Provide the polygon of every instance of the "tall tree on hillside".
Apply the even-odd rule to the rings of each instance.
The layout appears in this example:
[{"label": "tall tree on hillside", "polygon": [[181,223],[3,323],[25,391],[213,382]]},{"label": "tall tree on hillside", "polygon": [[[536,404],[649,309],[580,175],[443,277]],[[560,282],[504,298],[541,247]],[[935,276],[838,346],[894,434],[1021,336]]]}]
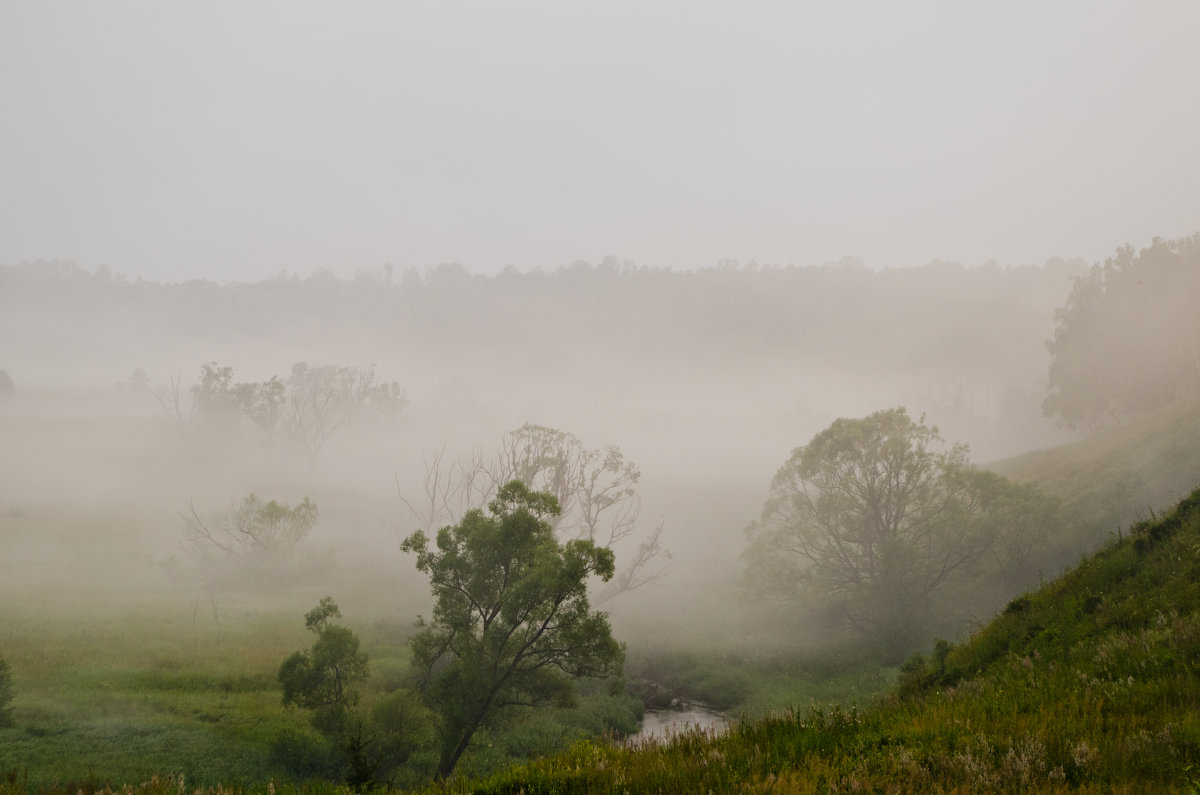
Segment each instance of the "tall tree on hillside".
[{"label": "tall tree on hillside", "polygon": [[1042,410],[1067,427],[1097,428],[1118,419],[1200,395],[1200,297],[1200,234],[1170,242],[1155,238],[1151,246],[1135,254],[1130,246],[1123,247],[1103,264],[1094,266],[1086,276],[1077,279],[1065,305],[1055,312],[1056,327],[1053,339],[1046,344],[1051,357],[1048,392]]},{"label": "tall tree on hillside", "polygon": [[412,643],[414,662],[423,673],[423,687],[428,703],[439,718],[440,750],[439,777],[450,775],[478,729],[504,709],[571,703],[575,678],[613,676],[620,671],[624,650],[612,637],[607,615],[590,609],[586,583],[592,575],[608,581],[614,574],[613,552],[581,538],[559,543],[550,522],[560,511],[554,495],[532,491],[517,480],[502,486],[489,505],[489,513],[471,509],[457,525],[439,530],[433,549],[423,531],[407,537],[402,548],[417,555],[416,567],[429,575],[436,603],[431,621],[421,623]]}]

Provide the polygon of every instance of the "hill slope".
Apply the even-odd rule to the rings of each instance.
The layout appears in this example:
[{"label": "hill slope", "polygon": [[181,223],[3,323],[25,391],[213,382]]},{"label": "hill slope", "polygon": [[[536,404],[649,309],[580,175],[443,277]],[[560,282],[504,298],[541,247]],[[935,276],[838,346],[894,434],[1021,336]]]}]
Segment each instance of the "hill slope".
[{"label": "hill slope", "polygon": [[1145,415],[1123,425],[1106,429],[1082,440],[991,463],[988,468],[1011,479],[1034,483],[1063,500],[1064,515],[1071,517],[1073,527],[1066,529],[1066,547],[1076,549],[1091,549],[1122,527],[1162,511],[1186,496],[1200,481],[1200,403],[1188,402]]},{"label": "hill slope", "polygon": [[1158,522],[1141,524],[1038,592],[1014,600],[1003,613],[959,648],[941,643],[930,661],[915,658],[906,665],[900,692],[865,710],[811,710],[740,725],[724,736],[684,735],[667,744],[638,749],[583,743],[571,751],[482,781],[459,782],[449,788],[493,793],[710,791],[727,792],[923,791],[928,792],[1035,791],[1143,792],[1196,791],[1200,758],[1200,489]]}]

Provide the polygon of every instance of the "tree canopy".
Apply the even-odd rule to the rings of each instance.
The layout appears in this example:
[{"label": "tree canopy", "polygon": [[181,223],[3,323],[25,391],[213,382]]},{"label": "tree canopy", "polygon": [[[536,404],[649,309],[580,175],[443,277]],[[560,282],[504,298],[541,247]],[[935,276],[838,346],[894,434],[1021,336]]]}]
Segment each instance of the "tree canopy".
[{"label": "tree canopy", "polygon": [[206,433],[230,434],[248,419],[270,442],[280,435],[315,461],[331,436],[361,419],[391,419],[407,405],[407,397],[398,383],[377,381],[374,366],[357,368],[332,365],[311,366],[305,362],[294,363],[286,380],[275,375],[263,382],[234,382],[233,368],[213,361],[202,365],[199,382],[190,388],[192,402],[188,409],[183,405],[184,391],[177,379],[158,391],[158,400],[167,418],[182,430],[195,423]]},{"label": "tree canopy", "polygon": [[193,505],[189,504],[189,513],[183,516],[185,541],[193,554],[202,559],[209,559],[215,555],[224,563],[231,557],[271,564],[285,563],[295,548],[310,532],[318,520],[318,507],[306,496],[294,506],[272,500],[265,502],[255,494],[250,494],[239,503],[232,504],[220,524],[211,526],[203,520]]},{"label": "tree canopy", "polygon": [[971,467],[965,445],[945,447],[937,429],[911,419],[903,408],[880,411],[862,419],[839,419],[795,452],[775,476],[761,518],[748,528],[748,579],[759,596],[803,602],[829,621],[880,641],[888,652],[900,653],[927,634],[937,611],[933,598],[955,578],[977,569],[991,553],[1000,567],[1022,567],[1029,557],[1029,546],[1036,543],[1034,528],[1055,506],[1034,489]]},{"label": "tree canopy", "polygon": [[360,650],[360,640],[351,629],[332,622],[342,614],[331,597],[325,597],[305,617],[306,628],[318,637],[309,649],[295,652],[281,664],[278,675],[284,706],[312,710],[311,723],[330,745],[324,750],[286,732],[276,738],[272,755],[284,766],[301,775],[317,772],[341,775],[353,788],[392,783],[390,778],[424,740],[425,712],[412,693],[401,688],[375,698],[370,710],[360,709],[358,685],[369,677],[368,655]]},{"label": "tree canopy", "polygon": [[596,597],[600,603],[618,594],[660,581],[667,574],[672,556],[663,541],[664,526],[661,520],[647,532],[640,532],[641,499],[637,490],[641,470],[615,446],[588,448],[573,434],[553,428],[527,423],[503,436],[499,446],[493,453],[478,451],[471,457],[447,462],[438,454],[427,464],[424,494],[413,502],[400,495],[419,528],[428,533],[463,516],[469,509],[483,509],[503,485],[518,479],[530,489],[554,495],[560,510],[544,518],[563,539],[585,539],[607,549],[638,543],[623,566]]},{"label": "tree canopy", "polygon": [[1065,305],[1056,311],[1054,337],[1046,346],[1050,354],[1049,391],[1042,410],[1067,427],[1097,428],[1118,419],[1157,408],[1200,394],[1200,312],[1195,311],[1200,298],[1200,234],[1167,242],[1155,238],[1151,246],[1136,253],[1132,247],[1126,246],[1076,280]]},{"label": "tree canopy", "polygon": [[439,776],[449,776],[477,730],[504,709],[571,703],[577,677],[608,677],[620,672],[624,649],[613,638],[606,613],[590,610],[587,589],[588,577],[597,576],[606,581],[614,575],[614,553],[585,538],[558,542],[549,519],[560,514],[557,499],[549,493],[532,491],[518,480],[503,485],[488,506],[489,514],[470,509],[458,524],[440,529],[433,549],[423,530],[406,538],[402,549],[416,554],[416,567],[430,576],[435,605],[431,620],[418,622],[419,630],[412,643],[415,664],[423,671],[423,692],[439,720],[440,747]]}]

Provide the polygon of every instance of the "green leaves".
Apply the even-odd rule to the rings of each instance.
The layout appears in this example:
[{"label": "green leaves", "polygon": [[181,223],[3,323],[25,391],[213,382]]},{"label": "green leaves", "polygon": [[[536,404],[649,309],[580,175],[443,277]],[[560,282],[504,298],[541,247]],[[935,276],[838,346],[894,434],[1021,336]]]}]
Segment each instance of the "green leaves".
[{"label": "green leaves", "polygon": [[416,532],[402,543],[403,550],[417,554],[416,567],[429,575],[436,602],[431,621],[422,624],[412,643],[415,663],[424,671],[426,700],[439,715],[442,746],[439,773],[450,774],[477,729],[505,707],[571,703],[574,677],[604,677],[619,672],[624,652],[612,637],[606,613],[591,612],[586,589],[589,578],[612,579],[615,567],[613,552],[581,538],[560,545],[547,518],[559,515],[559,503],[552,494],[532,491],[519,480],[502,485],[489,505],[490,516],[478,510],[469,511],[458,524],[438,531],[434,550],[424,532]]},{"label": "green leaves", "polygon": [[293,653],[280,667],[279,678],[283,691],[284,706],[295,706],[318,711],[318,717],[330,726],[336,725],[344,713],[357,703],[356,684],[368,676],[368,656],[359,650],[360,641],[351,629],[329,623],[330,619],[341,616],[339,609],[330,597],[324,597],[318,607],[306,614],[306,627],[317,635],[317,640],[309,650]]},{"label": "green leaves", "polygon": [[1018,486],[997,475],[976,470],[969,463],[964,445],[946,447],[936,428],[912,420],[901,407],[857,419],[839,419],[798,450],[778,472],[760,520],[748,528],[748,579],[761,595],[803,600],[826,619],[859,633],[879,638],[895,654],[929,631],[929,623],[942,612],[935,599],[952,581],[961,580],[985,564],[1012,575],[1026,565],[1058,506],[1031,486]]}]

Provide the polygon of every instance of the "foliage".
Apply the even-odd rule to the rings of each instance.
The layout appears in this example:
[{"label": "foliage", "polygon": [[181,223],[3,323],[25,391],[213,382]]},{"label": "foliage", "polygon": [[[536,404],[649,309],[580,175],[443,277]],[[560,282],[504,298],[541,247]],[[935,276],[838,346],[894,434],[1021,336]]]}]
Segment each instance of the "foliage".
[{"label": "foliage", "polygon": [[925,633],[940,612],[936,597],[955,579],[978,571],[992,553],[997,567],[1020,573],[1054,517],[1054,502],[1032,487],[1014,484],[997,475],[971,468],[964,445],[944,450],[937,429],[912,420],[903,408],[876,412],[862,420],[840,419],[796,451],[776,475],[761,518],[748,528],[747,579],[759,596],[804,602],[834,624],[878,640],[889,655],[904,652]]},{"label": "foliage", "polygon": [[350,711],[359,702],[356,685],[368,676],[368,660],[366,654],[359,652],[359,640],[353,631],[343,626],[332,624],[331,620],[340,616],[340,610],[331,597],[324,597],[318,606],[304,616],[306,628],[318,636],[311,649],[294,653],[280,667],[279,678],[283,691],[282,699],[285,706],[297,706],[314,711],[313,725],[325,734],[338,734],[345,731]]},{"label": "foliage", "polygon": [[305,362],[294,363],[286,380],[275,375],[263,382],[233,382],[233,367],[220,365],[214,361],[202,365],[199,382],[191,388],[192,402],[189,410],[184,410],[182,389],[177,379],[158,392],[159,405],[173,424],[186,427],[195,422],[206,432],[233,433],[242,420],[247,420],[261,431],[268,441],[274,441],[281,428],[287,441],[303,450],[311,460],[317,458],[332,435],[362,418],[388,419],[393,417],[407,405],[407,398],[397,382],[377,382],[374,367],[312,366]]},{"label": "foliage", "polygon": [[[457,521],[470,509],[484,509],[503,485],[517,479],[533,490],[551,494],[558,500],[559,512],[544,518],[565,539],[585,539],[610,550],[637,535],[642,502],[636,488],[641,474],[637,466],[626,459],[618,447],[586,448],[576,436],[560,430],[528,423],[505,435],[492,455],[477,451],[470,459],[446,462],[439,453],[427,464],[424,493],[416,503],[401,497],[419,528],[427,534]],[[663,541],[663,526],[661,522],[639,541],[637,548],[596,599],[601,603],[621,593],[660,581],[667,573],[671,556]]]},{"label": "foliage", "polygon": [[293,366],[282,395],[282,422],[290,439],[299,444],[313,459],[321,452],[331,434],[347,426],[361,415],[370,414],[388,418],[401,410],[407,401],[398,383],[376,383],[374,368],[354,368],[329,365],[314,367],[300,361]]},{"label": "foliage", "polygon": [[313,711],[311,722],[329,744],[325,749],[295,732],[281,734],[273,745],[273,756],[295,772],[328,775],[331,770],[339,770],[351,786],[385,782],[413,751],[425,725],[424,709],[409,691],[395,691],[380,699],[365,713],[359,709],[358,685],[368,678],[368,655],[359,651],[360,641],[352,630],[330,622],[341,614],[331,597],[326,597],[304,618],[307,629],[317,635],[317,641],[307,650],[294,653],[281,664],[279,671],[283,706],[296,706]]},{"label": "foliage", "polygon": [[613,552],[582,538],[559,543],[547,518],[559,514],[558,500],[551,494],[532,491],[518,480],[503,485],[489,505],[490,516],[477,509],[469,511],[459,524],[439,530],[434,550],[422,530],[405,539],[403,549],[417,554],[416,568],[429,575],[436,602],[431,621],[419,623],[420,630],[412,642],[414,661],[423,673],[426,698],[439,719],[440,751],[439,776],[449,776],[479,728],[509,708],[571,703],[577,677],[607,677],[619,672],[624,652],[612,637],[606,614],[590,611],[586,580],[593,575],[607,581],[614,573]]},{"label": "foliage", "polygon": [[1200,389],[1200,318],[1194,309],[1200,298],[1200,234],[1168,242],[1155,238],[1151,246],[1136,253],[1129,245],[1076,281],[1065,305],[1055,312],[1055,337],[1045,345],[1050,352],[1049,389],[1042,410],[1070,429],[1081,425],[1093,430],[1122,418],[1165,406],[1180,399],[1194,397]]},{"label": "foliage", "polygon": [[318,508],[307,496],[293,507],[273,500],[265,503],[256,494],[250,494],[239,503],[233,503],[219,526],[211,527],[202,520],[194,505],[189,502],[189,513],[183,516],[183,534],[190,551],[204,559],[215,553],[222,558],[236,558],[251,559],[275,564],[286,561],[298,544],[310,533],[318,518]]},{"label": "foliage", "polygon": [[805,793],[839,791],[901,792],[1194,792],[1200,751],[1200,579],[1200,491],[1196,492],[1161,522],[1146,523],[1061,578],[1024,597],[961,646],[939,641],[929,661],[918,655],[905,665],[906,686],[902,696],[885,698],[866,708],[812,707],[737,725],[723,735],[689,731],[665,742],[635,748],[586,742],[558,755],[482,778],[430,790],[487,793],[603,793],[668,791]]},{"label": "foliage", "polygon": [[14,696],[14,692],[9,664],[4,657],[0,655],[0,728],[9,727],[14,724],[13,711],[11,706]]},{"label": "foliage", "polygon": [[[634,749],[601,741],[579,741],[564,751],[512,767],[494,766],[481,778],[434,784],[429,792],[534,793],[687,791],[801,793],[840,791],[893,792],[1193,792],[1200,755],[1200,614],[1200,497],[1198,492],[1160,521],[1143,524],[1055,582],[1018,599],[972,638],[946,649],[945,668],[905,694],[855,708],[815,705],[736,725],[721,737],[692,733]],[[98,615],[50,626],[42,614],[25,622],[11,620],[13,604],[0,603],[13,654],[41,662],[41,671],[22,663],[23,679],[37,686],[39,709],[23,708],[22,731],[8,733],[0,744],[0,793],[132,792],[149,795],[201,792],[263,792],[272,779],[277,791],[345,793],[344,787],[318,782],[290,785],[253,759],[289,722],[262,663],[281,636],[274,624],[229,622],[220,643],[184,623],[154,619],[117,623]]]}]

